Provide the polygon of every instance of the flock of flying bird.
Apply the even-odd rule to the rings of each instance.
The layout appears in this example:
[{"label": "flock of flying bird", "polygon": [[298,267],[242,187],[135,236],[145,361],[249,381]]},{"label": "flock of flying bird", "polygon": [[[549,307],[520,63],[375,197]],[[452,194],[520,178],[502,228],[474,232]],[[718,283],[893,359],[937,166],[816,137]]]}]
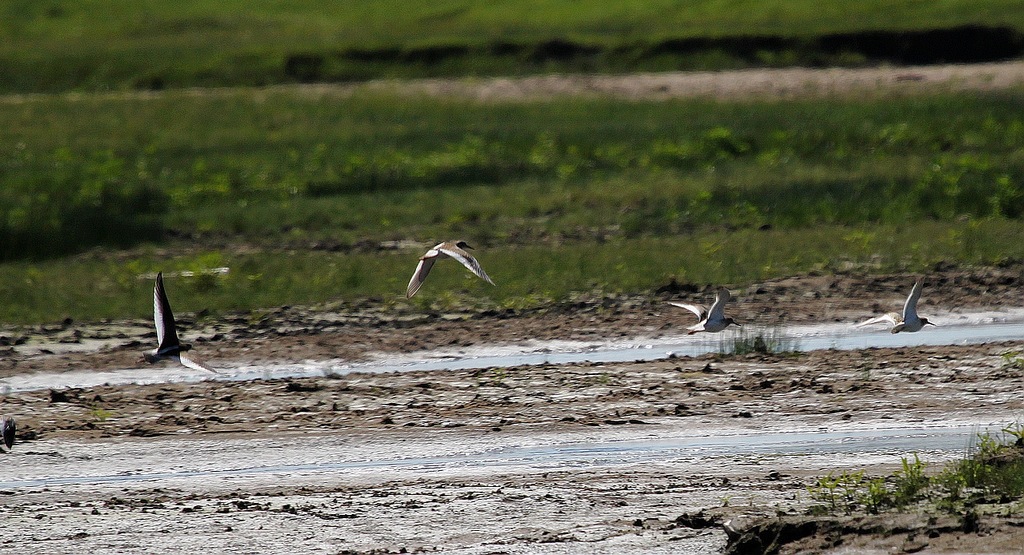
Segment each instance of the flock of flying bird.
[{"label": "flock of flying bird", "polygon": [[[190,353],[191,345],[181,343],[178,338],[173,314],[165,291],[161,272],[157,274],[154,289],[154,318],[158,346],[153,352],[144,354],[144,361],[154,363],[164,360],[173,360],[189,368],[217,373],[216,371]],[[490,284],[494,283],[475,258],[465,250],[472,249],[464,240],[443,242],[433,247],[420,257],[415,271],[407,287],[406,295],[409,299],[419,290],[436,261],[450,258],[455,259],[477,276]],[[667,304],[691,311],[699,321],[687,328],[689,334],[701,332],[721,332],[731,325],[742,326],[724,313],[725,304],[733,297],[725,287],[718,287],[714,303],[709,308],[702,305],[671,302]],[[921,294],[922,281],[918,279],[904,305],[902,312],[893,312],[876,317],[856,325],[861,326],[885,323],[892,326],[891,333],[908,332],[917,332],[927,325],[936,325],[917,314],[917,304]],[[16,430],[16,423],[12,417],[5,416],[0,419],[1,438],[9,451],[13,446]]]}]

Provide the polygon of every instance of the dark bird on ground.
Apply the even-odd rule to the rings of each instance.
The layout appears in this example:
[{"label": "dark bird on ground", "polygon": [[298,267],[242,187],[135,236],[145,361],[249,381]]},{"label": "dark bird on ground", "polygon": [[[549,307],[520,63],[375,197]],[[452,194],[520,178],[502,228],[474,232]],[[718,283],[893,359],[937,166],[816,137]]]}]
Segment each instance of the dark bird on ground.
[{"label": "dark bird on ground", "polygon": [[2,435],[3,444],[7,447],[8,450],[11,450],[14,443],[16,431],[16,424],[13,417],[5,416],[0,418],[0,432]]}]

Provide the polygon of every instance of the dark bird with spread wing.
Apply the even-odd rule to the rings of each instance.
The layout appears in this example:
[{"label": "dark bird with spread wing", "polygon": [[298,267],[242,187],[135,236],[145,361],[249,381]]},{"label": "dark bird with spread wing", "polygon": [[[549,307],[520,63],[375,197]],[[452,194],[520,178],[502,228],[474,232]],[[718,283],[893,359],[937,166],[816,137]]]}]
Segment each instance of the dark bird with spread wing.
[{"label": "dark bird with spread wing", "polygon": [[187,352],[193,347],[189,344],[181,344],[177,336],[175,320],[165,291],[161,272],[157,274],[154,290],[154,319],[156,328],[158,347],[151,353],[145,353],[144,357],[147,362],[155,363],[165,359],[174,360],[187,367],[212,372],[217,372]]}]

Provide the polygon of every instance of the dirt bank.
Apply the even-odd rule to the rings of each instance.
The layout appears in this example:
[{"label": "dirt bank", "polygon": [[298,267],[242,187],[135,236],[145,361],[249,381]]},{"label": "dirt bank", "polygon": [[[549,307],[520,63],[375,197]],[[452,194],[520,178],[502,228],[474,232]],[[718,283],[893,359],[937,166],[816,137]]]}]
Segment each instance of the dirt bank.
[{"label": "dirt bank", "polygon": [[360,374],[318,378],[116,386],[18,393],[6,396],[3,410],[20,415],[21,438],[93,438],[201,433],[252,433],[260,431],[357,430],[362,433],[410,428],[460,428],[496,431],[542,429],[555,430],[670,422],[686,418],[732,424],[738,421],[764,430],[767,422],[776,427],[810,418],[832,423],[894,420],[922,421],[977,417],[981,401],[988,400],[994,418],[1003,413],[1011,420],[1024,408],[1024,400],[1015,398],[1024,380],[1024,372],[1002,355],[1022,350],[1021,342],[990,345],[832,351],[777,355],[708,356],[635,363],[528,366],[500,369]]},{"label": "dirt bank", "polygon": [[[971,90],[1002,90],[1024,84],[1024,61],[982,64],[821,69],[807,68],[757,69],[714,72],[676,72],[618,75],[555,75],[518,78],[499,78],[464,80],[439,79],[396,82],[374,82],[363,86],[412,94],[424,94],[443,97],[454,96],[486,101],[532,100],[558,97],[605,96],[632,99],[658,99],[702,97],[726,100],[777,98],[781,99],[856,94],[912,94],[939,89],[952,91]],[[332,86],[309,85],[307,89],[310,93],[329,94],[340,90]]]}]

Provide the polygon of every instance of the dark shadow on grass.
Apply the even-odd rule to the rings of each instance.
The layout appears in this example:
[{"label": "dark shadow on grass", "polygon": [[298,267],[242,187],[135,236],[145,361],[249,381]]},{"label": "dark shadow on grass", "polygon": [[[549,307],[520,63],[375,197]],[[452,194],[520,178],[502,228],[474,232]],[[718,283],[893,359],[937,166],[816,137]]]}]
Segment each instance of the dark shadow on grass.
[{"label": "dark shadow on grass", "polygon": [[296,53],[285,57],[284,74],[286,79],[300,82],[361,80],[382,77],[452,76],[451,71],[479,74],[524,74],[553,71],[639,71],[713,69],[791,65],[809,66],[889,64],[906,65],[991,62],[1024,56],[1024,34],[1011,27],[967,25],[956,27],[920,30],[871,30],[813,36],[745,35],[714,37],[680,37],[651,42],[596,44],[556,38],[538,42],[497,42],[486,44],[441,44],[411,47],[352,48],[338,51]]}]

